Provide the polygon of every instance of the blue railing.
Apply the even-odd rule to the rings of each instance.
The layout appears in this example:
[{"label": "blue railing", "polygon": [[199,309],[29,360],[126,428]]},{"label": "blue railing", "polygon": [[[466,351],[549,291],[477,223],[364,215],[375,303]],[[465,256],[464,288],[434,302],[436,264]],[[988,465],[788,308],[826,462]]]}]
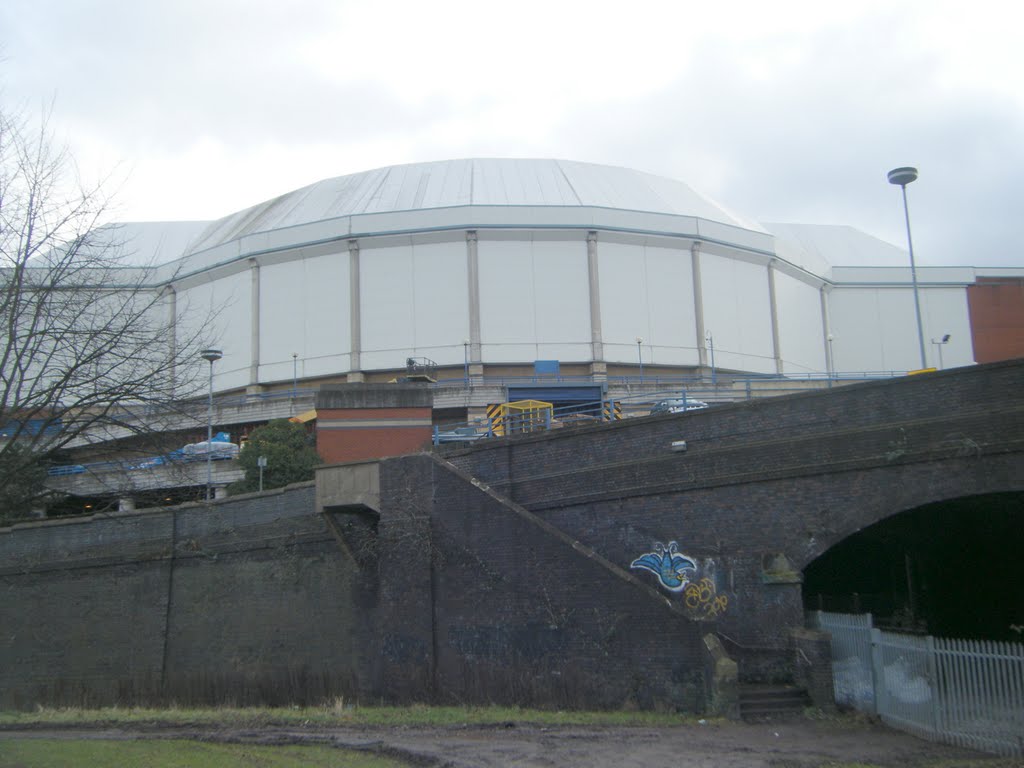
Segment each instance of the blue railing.
[{"label": "blue railing", "polygon": [[[187,454],[175,451],[170,454],[119,460],[112,460],[82,464],[66,465],[51,467],[48,471],[48,476],[64,476],[88,473],[92,474],[107,472],[128,472],[182,464],[205,462],[209,455],[205,453]],[[213,452],[209,454],[210,461],[218,461],[236,459],[238,455],[231,455],[224,453]]]}]

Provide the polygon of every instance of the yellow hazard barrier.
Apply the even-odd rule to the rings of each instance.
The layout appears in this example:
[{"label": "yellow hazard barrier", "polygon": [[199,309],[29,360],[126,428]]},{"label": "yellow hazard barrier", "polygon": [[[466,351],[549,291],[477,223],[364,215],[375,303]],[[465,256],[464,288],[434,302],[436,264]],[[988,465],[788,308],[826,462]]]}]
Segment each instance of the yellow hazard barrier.
[{"label": "yellow hazard barrier", "polygon": [[603,405],[603,417],[605,421],[620,420],[622,419],[622,406],[620,401],[606,401]]},{"label": "yellow hazard barrier", "polygon": [[553,408],[552,403],[534,400],[518,401],[489,405],[486,412],[492,434],[499,436],[550,428]]}]

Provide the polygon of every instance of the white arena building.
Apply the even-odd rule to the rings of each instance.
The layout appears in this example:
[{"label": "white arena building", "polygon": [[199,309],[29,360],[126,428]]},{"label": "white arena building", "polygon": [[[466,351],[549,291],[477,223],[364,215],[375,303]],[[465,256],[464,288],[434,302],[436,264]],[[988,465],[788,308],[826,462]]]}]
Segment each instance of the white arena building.
[{"label": "white arena building", "polygon": [[[140,259],[160,260],[162,287],[172,289],[177,313],[196,318],[218,317],[214,341],[225,353],[216,367],[215,390],[256,391],[304,382],[388,381],[414,357],[435,362],[439,378],[472,379],[533,373],[535,361],[558,361],[561,374],[602,378],[635,374],[642,364],[647,375],[717,371],[795,377],[841,373],[903,372],[921,367],[908,253],[850,227],[759,223],[730,211],[678,181],[623,168],[559,160],[467,159],[394,166],[321,181],[213,222],[127,224],[123,231]],[[917,268],[929,367],[959,366],[975,362],[967,288],[989,272],[969,267]],[[1024,269],[988,271],[1020,279]]]},{"label": "white arena building", "polygon": [[[151,281],[182,345],[198,335],[224,354],[212,367],[215,410],[162,416],[163,451],[223,430],[238,442],[268,419],[314,415],[328,384],[389,382],[429,371],[431,416],[412,419],[424,432],[386,445],[380,413],[352,422],[317,421],[318,448],[327,463],[420,449],[427,442],[472,440],[493,432],[502,403],[533,399],[553,403],[556,426],[574,423],[574,417],[622,418],[677,408],[756,397],[922,369],[909,257],[905,251],[850,227],[759,223],[727,210],[678,181],[623,168],[557,160],[467,159],[396,166],[325,180],[212,222],[132,223],[105,229]],[[1024,268],[979,269],[966,266],[917,268],[927,367],[946,368],[1024,355]],[[218,495],[243,472],[231,461],[177,467],[123,455],[144,447],[116,444],[124,435],[116,431],[85,443],[50,482],[81,511],[115,497],[121,507],[185,499],[212,488]],[[327,445],[355,423],[378,431]],[[894,217],[903,214],[894,193]]]}]

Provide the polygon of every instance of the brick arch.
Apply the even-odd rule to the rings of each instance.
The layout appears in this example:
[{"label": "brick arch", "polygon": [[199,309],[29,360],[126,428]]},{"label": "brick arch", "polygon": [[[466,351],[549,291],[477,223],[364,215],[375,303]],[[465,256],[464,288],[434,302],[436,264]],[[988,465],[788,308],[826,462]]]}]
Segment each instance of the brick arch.
[{"label": "brick arch", "polygon": [[831,509],[831,525],[823,526],[813,546],[796,557],[793,565],[801,571],[832,548],[861,531],[904,513],[933,504],[1002,493],[1024,493],[1024,464],[1019,456],[1001,454],[994,456],[959,457],[899,468],[881,467],[866,473],[849,482],[834,480],[847,500]]}]

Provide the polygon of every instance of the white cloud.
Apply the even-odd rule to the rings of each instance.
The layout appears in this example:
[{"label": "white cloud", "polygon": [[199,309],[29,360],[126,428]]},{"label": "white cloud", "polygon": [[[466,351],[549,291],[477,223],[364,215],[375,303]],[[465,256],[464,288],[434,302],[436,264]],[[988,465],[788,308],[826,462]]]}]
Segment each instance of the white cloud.
[{"label": "white cloud", "polygon": [[1023,11],[992,2],[753,3],[571,2],[470,3],[190,0],[156,4],[111,0],[9,0],[0,6],[0,82],[6,102],[33,105],[55,97],[57,126],[86,170],[120,166],[131,170],[120,200],[128,218],[215,218],[321,178],[397,163],[467,156],[550,156],[630,166],[681,179],[743,213],[765,219],[849,224],[902,244],[898,191],[885,183],[885,172],[896,165],[917,164],[922,178],[909,190],[916,241],[923,260],[1021,263],[1011,250],[1024,158],[1018,139],[1024,126],[1024,92],[1017,86],[1024,59],[1015,39]]}]

